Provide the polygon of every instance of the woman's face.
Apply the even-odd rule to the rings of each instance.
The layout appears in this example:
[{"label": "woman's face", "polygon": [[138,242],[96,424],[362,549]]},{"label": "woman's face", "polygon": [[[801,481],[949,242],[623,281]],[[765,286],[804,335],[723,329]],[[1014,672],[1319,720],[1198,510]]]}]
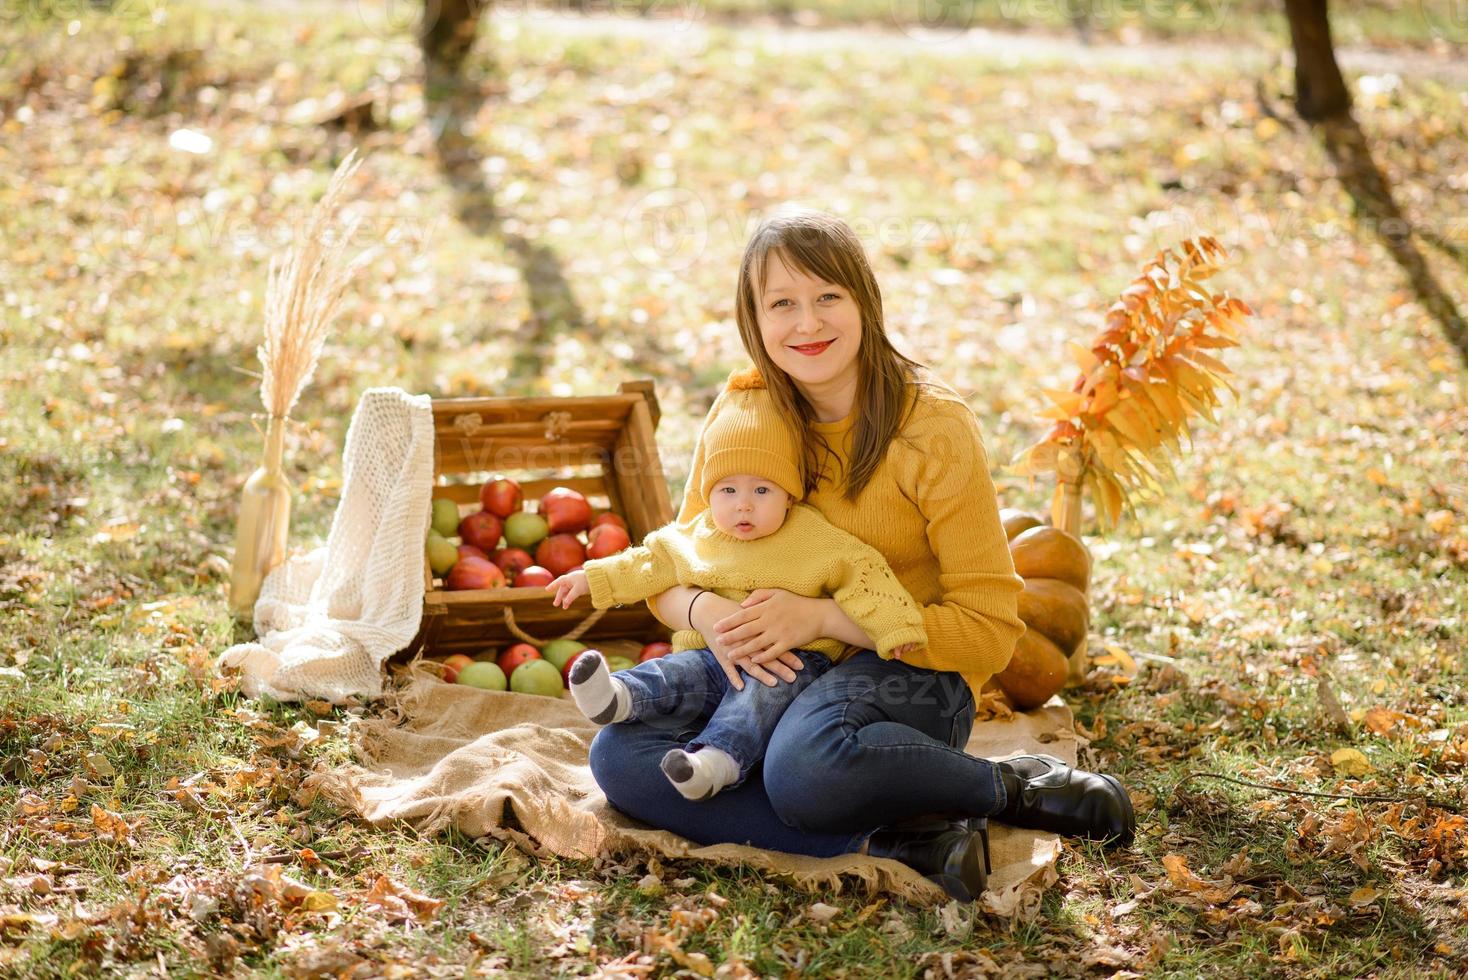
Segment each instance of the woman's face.
[{"label": "woman's face", "polygon": [[861,336],[861,313],[856,301],[847,289],[811,276],[786,265],[778,252],[770,253],[763,290],[758,290],[758,322],[765,349],[772,362],[808,393],[854,387],[858,369],[857,357]]}]

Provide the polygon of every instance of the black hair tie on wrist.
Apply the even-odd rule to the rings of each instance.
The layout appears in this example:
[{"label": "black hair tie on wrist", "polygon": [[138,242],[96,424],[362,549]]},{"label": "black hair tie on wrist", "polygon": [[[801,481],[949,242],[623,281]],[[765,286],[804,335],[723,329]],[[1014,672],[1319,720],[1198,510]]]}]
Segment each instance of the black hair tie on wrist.
[{"label": "black hair tie on wrist", "polygon": [[693,607],[699,597],[706,593],[708,590],[701,589],[690,601],[687,613],[687,617],[691,631],[695,629],[692,619],[692,613]]}]

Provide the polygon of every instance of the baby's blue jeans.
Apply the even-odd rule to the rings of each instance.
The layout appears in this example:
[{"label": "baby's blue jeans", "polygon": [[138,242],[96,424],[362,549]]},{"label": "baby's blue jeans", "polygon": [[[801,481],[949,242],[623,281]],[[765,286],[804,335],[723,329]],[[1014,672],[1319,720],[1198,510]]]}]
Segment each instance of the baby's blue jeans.
[{"label": "baby's blue jeans", "polygon": [[615,673],[615,677],[626,685],[630,695],[631,714],[624,724],[637,722],[672,733],[699,727],[699,720],[705,718],[701,732],[684,747],[689,751],[705,746],[719,749],[730,755],[739,764],[739,778],[727,788],[742,784],[752,768],[764,758],[770,739],[782,715],[801,692],[833,666],[828,656],[813,650],[793,650],[803,663],[794,681],[768,686],[745,675],[743,689],[734,689],[712,651],[706,648],[679,652],[643,662],[633,668]]}]

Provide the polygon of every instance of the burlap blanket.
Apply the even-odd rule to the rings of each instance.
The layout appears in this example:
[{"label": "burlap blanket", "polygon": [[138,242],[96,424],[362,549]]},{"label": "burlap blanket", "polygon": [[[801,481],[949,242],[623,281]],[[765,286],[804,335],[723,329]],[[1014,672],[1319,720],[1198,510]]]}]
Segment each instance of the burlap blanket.
[{"label": "burlap blanket", "polygon": [[[386,716],[363,723],[355,744],[363,763],[313,775],[307,785],[375,825],[407,820],[428,833],[452,826],[470,837],[493,836],[540,856],[590,858],[644,854],[752,866],[812,892],[854,886],[869,893],[885,892],[926,907],[948,901],[942,889],[899,862],[860,855],[815,858],[736,845],[699,846],[672,833],[644,826],[610,807],[592,777],[587,762],[589,745],[598,727],[584,718],[571,700],[486,691],[443,683],[429,665],[414,664]],[[1060,842],[1055,835],[991,825],[992,873],[982,906],[996,915],[1028,918],[1037,911],[1042,890],[1055,881]],[[994,759],[1042,751],[1074,765],[1081,738],[1075,734],[1071,712],[1056,697],[1045,707],[1009,718],[976,722],[966,750],[977,756]]]}]

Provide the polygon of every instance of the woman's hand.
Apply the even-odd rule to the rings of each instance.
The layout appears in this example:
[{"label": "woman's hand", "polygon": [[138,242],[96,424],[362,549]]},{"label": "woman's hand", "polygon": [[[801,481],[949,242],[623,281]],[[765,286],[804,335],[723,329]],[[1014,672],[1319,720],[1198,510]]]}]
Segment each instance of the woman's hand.
[{"label": "woman's hand", "polygon": [[731,659],[738,663],[757,665],[779,661],[789,664],[800,660],[792,651],[808,644],[824,635],[821,625],[825,619],[827,599],[802,597],[783,589],[757,589],[743,600],[738,611],[714,623],[714,632],[727,646]]},{"label": "woman's hand", "polygon": [[742,660],[736,663],[730,655],[728,641],[715,632],[714,625],[740,612],[740,604],[711,592],[697,598],[689,625],[702,635],[724,671],[732,687],[741,691],[745,682],[740,675],[740,670],[767,686],[775,686],[779,681],[794,682],[796,670],[803,669],[803,663],[798,656],[792,653],[764,658],[771,663]]}]

